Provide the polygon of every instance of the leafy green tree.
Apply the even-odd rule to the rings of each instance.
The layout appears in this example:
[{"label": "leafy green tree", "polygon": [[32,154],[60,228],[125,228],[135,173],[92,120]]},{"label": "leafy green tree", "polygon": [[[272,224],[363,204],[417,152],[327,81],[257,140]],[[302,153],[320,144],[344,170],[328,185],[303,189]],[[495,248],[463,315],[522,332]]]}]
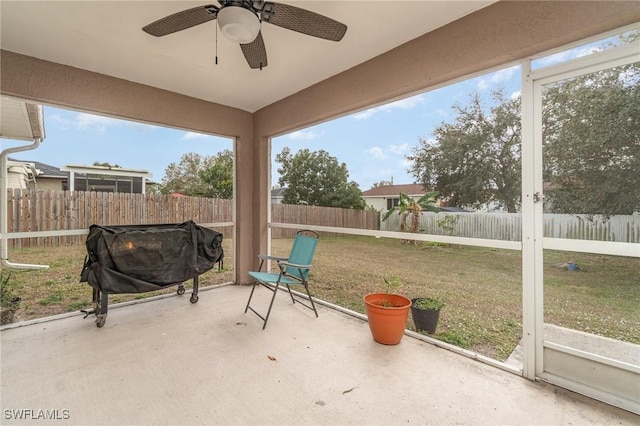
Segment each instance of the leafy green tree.
[{"label": "leafy green tree", "polygon": [[279,185],[286,188],[283,193],[283,204],[305,204],[315,206],[338,207],[343,208],[364,209],[365,203],[361,196],[361,192],[357,183],[352,181],[348,181],[349,174],[345,163],[340,164],[335,157],[330,156],[328,152],[323,150],[311,152],[307,149],[303,149],[292,155],[289,148],[285,147],[281,153],[276,155],[275,161],[280,164],[278,171],[280,175]]},{"label": "leafy green tree", "polygon": [[[405,232],[418,233],[420,220],[423,211],[439,212],[439,208],[435,205],[439,192],[433,191],[422,196],[417,200],[402,192],[400,193],[398,205],[387,211],[381,220],[385,221],[394,213],[401,215],[401,223],[400,228],[401,232]],[[410,226],[407,225],[407,218],[411,215],[412,220]],[[415,241],[409,240],[401,240],[404,242],[415,243]]]},{"label": "leafy green tree", "polygon": [[381,181],[374,183],[373,182],[372,188],[375,188],[385,186],[393,185],[393,181],[391,180],[392,181],[381,180]]},{"label": "leafy green tree", "polygon": [[199,176],[206,186],[205,196],[212,198],[231,199],[233,196],[233,152],[229,150],[224,150],[213,157],[206,167],[199,172]]},{"label": "leafy green tree", "polygon": [[120,168],[122,167],[117,164],[113,164],[112,166],[109,162],[103,162],[95,161],[93,164],[93,166],[110,167],[116,168]]},{"label": "leafy green tree", "polygon": [[496,104],[486,113],[478,94],[472,94],[468,105],[455,104],[452,108],[456,113],[456,117],[452,123],[441,123],[434,131],[434,140],[420,139],[420,143],[407,158],[412,162],[410,170],[414,177],[426,187],[434,188],[447,200],[449,205],[461,207],[470,206],[477,208],[489,202],[499,202],[510,212],[517,212],[521,190],[520,167],[520,98],[507,99],[502,90],[498,89],[491,94]]},{"label": "leafy green tree", "polygon": [[[629,214],[640,210],[640,63],[629,64],[546,85],[543,94],[543,149],[545,196],[545,208],[550,212],[609,216],[617,214]],[[420,140],[420,146],[407,158],[413,162],[411,171],[420,182],[438,190],[451,206],[479,206],[490,201],[499,202],[512,212],[517,210],[520,199],[520,98],[506,100],[499,89],[493,95],[498,104],[485,113],[477,94],[472,95],[469,106],[453,106],[456,116],[453,123],[443,123],[434,131],[434,140]],[[607,40],[602,47],[633,42],[640,39],[640,31],[633,31],[612,42]]]},{"label": "leafy green tree", "polygon": [[165,170],[165,175],[162,180],[161,189],[161,193],[165,194],[178,193],[190,196],[204,196],[207,190],[207,186],[200,176],[200,172],[207,168],[213,161],[211,157],[204,157],[196,153],[186,153],[181,158],[180,163],[170,163]]},{"label": "leafy green tree", "polygon": [[640,63],[610,69],[545,86],[543,102],[543,121],[545,200],[547,209],[557,213],[614,215],[619,214],[630,214],[640,210]]}]

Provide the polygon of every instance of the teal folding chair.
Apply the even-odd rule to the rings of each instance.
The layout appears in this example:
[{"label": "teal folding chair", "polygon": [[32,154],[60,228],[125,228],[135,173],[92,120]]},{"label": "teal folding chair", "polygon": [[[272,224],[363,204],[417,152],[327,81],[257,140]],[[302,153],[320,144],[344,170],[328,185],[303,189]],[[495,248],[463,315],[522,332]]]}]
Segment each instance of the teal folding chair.
[{"label": "teal folding chair", "polygon": [[[317,318],[318,314],[308,288],[308,275],[319,237],[318,233],[308,230],[297,231],[289,257],[278,257],[259,254],[260,264],[257,272],[250,271],[249,275],[255,279],[245,310],[245,314],[249,309],[264,321],[263,329],[265,329],[273,306],[276,295],[281,285],[285,285],[294,304],[297,302],[309,309],[313,310]],[[267,313],[264,317],[250,305],[257,285],[262,286],[273,292]],[[266,260],[275,260],[279,269],[279,273],[260,272]],[[292,293],[291,285],[303,285],[308,297],[309,304],[299,296]]]}]

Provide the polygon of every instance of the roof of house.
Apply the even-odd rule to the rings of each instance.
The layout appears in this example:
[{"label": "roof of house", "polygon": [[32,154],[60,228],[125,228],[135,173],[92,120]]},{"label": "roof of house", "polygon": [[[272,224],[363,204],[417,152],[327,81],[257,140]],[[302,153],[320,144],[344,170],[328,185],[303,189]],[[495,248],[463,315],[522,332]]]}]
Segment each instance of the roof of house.
[{"label": "roof of house", "polygon": [[271,190],[271,195],[272,197],[277,196],[283,196],[284,192],[287,188],[283,188],[276,188]]},{"label": "roof of house", "polygon": [[422,195],[426,193],[426,192],[422,184],[405,184],[401,185],[390,185],[380,186],[370,189],[361,193],[363,197],[375,197],[394,196],[398,196],[402,192],[408,195]]},{"label": "roof of house", "polygon": [[9,158],[9,160],[14,161],[18,161],[26,163],[32,163],[35,165],[36,169],[42,172],[38,177],[65,179],[69,177],[69,174],[66,172],[62,172],[59,168],[43,163],[36,161],[24,160],[20,160]]},{"label": "roof of house", "polygon": [[43,108],[42,105],[35,104],[20,100],[2,96],[0,99],[0,110],[3,112],[0,115],[0,137],[10,139],[33,141],[37,139],[43,140],[45,136]]}]

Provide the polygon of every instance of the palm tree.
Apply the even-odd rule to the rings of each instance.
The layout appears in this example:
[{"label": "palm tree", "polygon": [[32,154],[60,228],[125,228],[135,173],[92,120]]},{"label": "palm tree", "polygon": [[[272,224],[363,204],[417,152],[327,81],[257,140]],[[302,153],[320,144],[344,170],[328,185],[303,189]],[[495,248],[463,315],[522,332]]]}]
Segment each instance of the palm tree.
[{"label": "palm tree", "polygon": [[[417,200],[401,192],[399,196],[399,204],[388,210],[381,220],[386,221],[395,211],[401,216],[401,223],[400,228],[401,232],[405,232],[418,233],[421,214],[424,211],[429,211],[438,212],[439,208],[435,205],[436,199],[439,194],[439,191],[433,191],[424,195]],[[407,225],[407,217],[411,214],[412,217],[410,229]],[[415,244],[416,242],[412,240],[402,240],[405,242]]]}]

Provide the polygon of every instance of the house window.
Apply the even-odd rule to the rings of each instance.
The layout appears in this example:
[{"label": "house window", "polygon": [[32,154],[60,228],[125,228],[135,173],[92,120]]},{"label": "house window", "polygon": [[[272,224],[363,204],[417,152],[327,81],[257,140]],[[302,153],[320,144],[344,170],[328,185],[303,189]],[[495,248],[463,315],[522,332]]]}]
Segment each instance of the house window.
[{"label": "house window", "polygon": [[387,198],[387,210],[389,210],[399,205],[399,198]]}]

